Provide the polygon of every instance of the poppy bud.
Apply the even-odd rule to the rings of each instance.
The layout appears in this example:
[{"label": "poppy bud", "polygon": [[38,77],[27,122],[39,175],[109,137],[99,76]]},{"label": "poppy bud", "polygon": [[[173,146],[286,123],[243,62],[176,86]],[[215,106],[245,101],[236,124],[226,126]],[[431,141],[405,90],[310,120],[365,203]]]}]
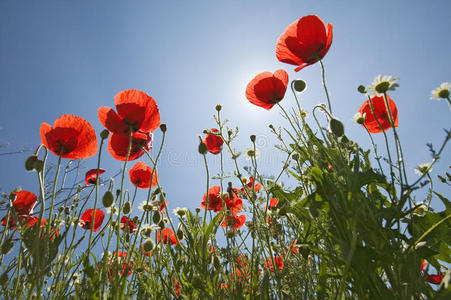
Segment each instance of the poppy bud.
[{"label": "poppy bud", "polygon": [[298,153],[294,153],[292,156],[292,159],[296,161],[299,160],[299,154]]},{"label": "poppy bud", "polygon": [[342,123],[339,120],[332,118],[329,123],[329,127],[331,132],[338,137],[343,136],[344,132],[344,127]]},{"label": "poppy bud", "polygon": [[207,153],[208,149],[206,145],[202,142],[199,145],[198,150],[200,154],[205,155]]},{"label": "poppy bud", "polygon": [[437,176],[442,183],[446,183],[446,179],[443,177],[439,175],[437,175]]},{"label": "poppy bud", "polygon": [[152,251],[155,247],[155,243],[151,238],[147,238],[149,239],[146,239],[143,245],[143,247],[144,251],[148,252]]},{"label": "poppy bud", "polygon": [[131,206],[130,202],[126,202],[125,204],[124,202],[123,209],[123,213],[125,214],[129,214],[131,210]]},{"label": "poppy bud", "polygon": [[218,255],[214,255],[213,260],[213,264],[216,269],[219,269],[221,265],[220,266],[221,261],[220,263],[220,257]]},{"label": "poppy bud", "polygon": [[121,191],[122,190],[118,189],[116,191],[116,197],[119,197],[121,193]]},{"label": "poppy bud", "polygon": [[2,254],[6,254],[10,253],[13,248],[14,245],[12,239],[9,239],[5,240],[1,247],[1,252]]},{"label": "poppy bud", "polygon": [[164,221],[160,221],[162,222],[158,223],[159,228],[162,230],[165,228],[165,224]]},{"label": "poppy bud", "polygon": [[300,92],[304,91],[306,87],[306,85],[305,81],[301,80],[294,80],[293,82],[295,91]]},{"label": "poppy bud", "polygon": [[105,129],[101,131],[100,135],[101,139],[107,139],[109,135],[109,131]]},{"label": "poppy bud", "polygon": [[37,159],[38,161],[38,157],[35,155],[30,155],[32,156],[28,157],[25,163],[25,169],[28,171],[32,171],[34,168],[34,164]]},{"label": "poppy bud", "polygon": [[167,131],[167,125],[164,123],[160,125],[160,129],[163,133]]},{"label": "poppy bud", "polygon": [[196,214],[199,214],[200,210],[201,209],[197,207],[195,208]]},{"label": "poppy bud", "polygon": [[362,85],[359,85],[357,89],[358,91],[359,92],[363,94],[367,93],[366,92],[366,88]]},{"label": "poppy bud", "polygon": [[70,208],[69,207],[65,207],[65,214],[68,215],[70,214]]},{"label": "poppy bud", "polygon": [[114,200],[114,198],[113,194],[109,189],[108,192],[107,190],[103,196],[102,201],[102,202],[105,208],[109,207],[113,204]]},{"label": "poppy bud", "polygon": [[274,129],[274,126],[271,124],[269,124],[269,128],[272,129]]},{"label": "poppy bud", "polygon": [[178,228],[176,232],[176,233],[178,240],[183,240],[184,237],[184,233],[181,227],[182,226],[178,226]]},{"label": "poppy bud", "polygon": [[139,218],[140,217],[136,216],[133,218],[133,222],[137,224],[139,222]]},{"label": "poppy bud", "polygon": [[0,276],[0,285],[4,286],[3,285],[7,282],[9,278],[8,279],[8,274],[9,273],[5,272]]},{"label": "poppy bud", "polygon": [[255,135],[251,135],[250,138],[250,139],[254,144],[256,140],[256,136]]},{"label": "poppy bud", "polygon": [[221,111],[222,107],[219,103],[217,106],[216,104],[216,109],[218,112]]},{"label": "poppy bud", "polygon": [[[160,212],[159,211],[155,211],[153,214],[152,219],[155,224],[159,224],[162,220],[162,217]],[[164,228],[164,225],[163,226]]]}]

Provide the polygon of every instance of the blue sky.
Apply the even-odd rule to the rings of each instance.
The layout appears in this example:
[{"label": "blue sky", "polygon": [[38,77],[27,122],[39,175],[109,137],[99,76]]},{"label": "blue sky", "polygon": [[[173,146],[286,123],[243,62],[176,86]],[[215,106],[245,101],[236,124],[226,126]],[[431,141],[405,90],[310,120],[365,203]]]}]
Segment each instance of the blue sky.
[{"label": "blue sky", "polygon": [[[15,151],[24,147],[33,149],[40,143],[39,128],[42,122],[50,123],[63,114],[75,114],[88,120],[99,133],[103,128],[97,117],[97,109],[102,106],[114,106],[114,95],[121,90],[133,88],[142,90],[153,96],[159,105],[162,121],[168,125],[167,140],[159,169],[160,180],[166,191],[171,209],[177,206],[198,207],[205,189],[205,174],[201,156],[197,153],[198,137],[204,129],[216,126],[212,117],[219,102],[223,107],[223,116],[240,129],[240,136],[234,146],[241,151],[250,147],[249,134],[257,134],[262,171],[266,175],[277,175],[283,155],[272,146],[274,139],[269,132],[268,124],[286,125],[277,109],[267,111],[248,102],[244,95],[246,84],[258,73],[282,68],[289,72],[290,79],[303,78],[309,86],[301,98],[302,107],[307,110],[326,100],[321,84],[320,66],[316,64],[295,73],[293,66],[278,62],[275,56],[275,42],[288,25],[304,15],[315,14],[334,27],[334,40],[325,60],[326,78],[335,114],[344,124],[348,136],[368,149],[370,145],[364,129],[352,124],[352,117],[365,99],[355,90],[359,84],[370,84],[376,74],[390,74],[400,78],[400,88],[391,94],[399,109],[399,131],[411,178],[416,178],[413,170],[418,164],[432,160],[425,145],[428,141],[438,147],[444,136],[443,128],[449,128],[451,113],[445,101],[429,101],[430,91],[444,81],[451,81],[450,39],[451,23],[449,16],[451,1],[166,1],[27,1],[1,0],[0,5],[0,133],[1,153]],[[0,191],[7,192],[18,186],[37,193],[36,175],[24,171],[23,164],[30,151],[22,154],[0,156]],[[122,165],[105,154],[101,164],[107,171],[105,177],[114,175]],[[447,170],[451,155],[448,147],[432,174],[439,174]],[[208,159],[216,175],[219,157],[209,155]],[[295,103],[289,92],[281,104],[288,108]],[[95,157],[84,162],[85,170],[95,167]],[[383,137],[378,135],[375,140],[383,150]],[[157,129],[155,135],[157,144],[162,135]],[[438,183],[438,189],[447,194],[447,189]],[[250,164],[242,158],[240,165]]]}]

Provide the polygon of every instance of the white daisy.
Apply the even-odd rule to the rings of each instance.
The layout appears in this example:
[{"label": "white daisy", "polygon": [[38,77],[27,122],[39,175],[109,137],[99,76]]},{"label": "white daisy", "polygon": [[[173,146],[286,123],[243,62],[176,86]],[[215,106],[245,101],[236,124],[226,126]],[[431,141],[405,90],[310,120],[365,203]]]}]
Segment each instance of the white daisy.
[{"label": "white daisy", "polygon": [[105,208],[107,213],[109,214],[118,215],[119,208],[118,210],[118,208],[115,204],[114,202],[110,207]]},{"label": "white daisy", "polygon": [[247,160],[250,160],[255,159],[259,157],[260,153],[258,149],[250,148],[251,149],[247,149],[244,154]]},{"label": "white daisy", "polygon": [[422,203],[419,203],[415,209],[414,208],[413,214],[417,216],[422,217],[425,215],[428,210],[428,206],[426,204]]},{"label": "white daisy", "polygon": [[143,236],[150,236],[150,235],[154,230],[155,229],[151,226],[153,225],[147,224],[143,224],[141,225],[140,234]]},{"label": "white daisy", "polygon": [[376,94],[378,95],[383,94],[389,90],[394,91],[396,87],[400,87],[398,83],[395,82],[399,80],[399,78],[394,78],[390,75],[377,75],[374,79],[371,85],[368,86],[367,89],[370,94]]},{"label": "white daisy", "polygon": [[451,83],[447,82],[443,82],[439,87],[431,91],[431,95],[430,98],[432,100],[437,100],[449,98],[450,94],[451,87]]},{"label": "white daisy", "polygon": [[187,208],[175,207],[177,208],[173,209],[173,214],[180,217],[184,217],[185,216],[188,209]]},{"label": "white daisy", "polygon": [[354,123],[359,124],[363,124],[366,117],[366,113],[363,114],[363,115],[359,112],[357,112],[353,117],[353,119]]},{"label": "white daisy", "polygon": [[296,115],[298,119],[302,120],[303,119],[307,118],[308,116],[308,112],[303,110],[301,110],[301,112]]},{"label": "white daisy", "polygon": [[421,176],[428,173],[432,170],[431,165],[431,163],[422,163],[424,164],[420,164],[415,170],[415,173],[420,176]]},{"label": "white daisy", "polygon": [[153,205],[149,202],[146,200],[145,200],[137,207],[141,210],[145,212],[147,212],[152,211],[153,207]]}]

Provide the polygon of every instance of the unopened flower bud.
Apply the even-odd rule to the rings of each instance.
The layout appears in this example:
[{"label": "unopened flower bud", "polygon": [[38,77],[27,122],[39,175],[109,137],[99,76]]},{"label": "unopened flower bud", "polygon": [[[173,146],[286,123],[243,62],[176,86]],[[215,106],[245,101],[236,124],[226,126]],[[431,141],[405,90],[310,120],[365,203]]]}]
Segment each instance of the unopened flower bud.
[{"label": "unopened flower bud", "polygon": [[184,236],[184,233],[181,227],[182,226],[179,226],[176,232],[176,233],[178,240],[183,240]]},{"label": "unopened flower bud", "polygon": [[161,222],[162,218],[161,213],[159,211],[155,211],[153,214],[152,219],[155,224],[157,224]]},{"label": "unopened flower bud", "polygon": [[0,277],[0,285],[3,285],[1,286],[5,285],[9,278],[8,279],[8,275],[7,271],[3,273]]},{"label": "unopened flower bud", "polygon": [[27,171],[31,171],[34,170],[34,165],[36,160],[37,162],[38,158],[36,155],[32,155],[28,157],[25,163],[25,168]]},{"label": "unopened flower bud", "polygon": [[163,133],[167,131],[167,125],[164,123],[160,125],[160,129]]},{"label": "unopened flower bud", "polygon": [[113,203],[114,201],[114,197],[113,193],[109,190],[108,191],[107,190],[103,196],[102,201],[102,202],[105,208],[106,208],[110,207]]},{"label": "unopened flower bud", "polygon": [[219,103],[217,106],[216,104],[216,109],[218,112],[221,111],[222,107]]},{"label": "unopened flower bud", "polygon": [[299,92],[303,92],[305,90],[306,86],[306,85],[305,81],[298,79],[300,80],[294,80],[293,82],[295,91]]},{"label": "unopened flower bud", "polygon": [[292,159],[296,161],[300,160],[299,159],[299,154],[298,153],[294,153],[292,156]]},{"label": "unopened flower bud", "polygon": [[363,94],[367,93],[366,92],[366,90],[365,86],[361,85],[359,85],[357,89],[358,91],[359,92]]},{"label": "unopened flower bud", "polygon": [[122,190],[118,189],[116,191],[116,197],[119,197],[121,193],[121,191]]},{"label": "unopened flower bud", "polygon": [[101,131],[100,135],[101,139],[107,139],[109,135],[109,131],[105,129]]},{"label": "unopened flower bud", "polygon": [[344,127],[343,125],[339,120],[332,118],[329,123],[329,127],[331,132],[338,137],[340,137],[344,135]]},{"label": "unopened flower bud", "polygon": [[123,209],[123,213],[125,214],[129,214],[131,211],[131,206],[130,202],[126,202],[125,204],[124,202]]},{"label": "unopened flower bud", "polygon": [[250,139],[254,144],[256,140],[256,136],[255,135],[251,135],[250,138]]},{"label": "unopened flower bud", "polygon": [[1,248],[1,252],[2,254],[6,254],[10,253],[13,248],[14,244],[12,240],[13,239],[6,239],[2,245]]},{"label": "unopened flower bud", "polygon": [[149,239],[146,239],[143,245],[143,247],[144,251],[148,252],[152,251],[155,247],[155,243],[151,238],[147,238]]},{"label": "unopened flower bud", "polygon": [[199,145],[198,150],[200,154],[205,155],[207,153],[208,149],[206,145],[202,142]]}]

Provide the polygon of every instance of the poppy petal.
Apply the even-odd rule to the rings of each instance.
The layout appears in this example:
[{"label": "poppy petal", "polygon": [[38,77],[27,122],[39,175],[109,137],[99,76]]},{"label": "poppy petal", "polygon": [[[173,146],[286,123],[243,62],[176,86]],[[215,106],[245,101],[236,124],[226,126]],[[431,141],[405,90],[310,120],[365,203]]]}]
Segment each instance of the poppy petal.
[{"label": "poppy petal", "polygon": [[115,133],[122,134],[126,134],[128,129],[127,125],[125,124],[119,116],[112,108],[108,107],[100,107],[98,110],[98,116],[100,121],[105,128],[110,131]]}]

